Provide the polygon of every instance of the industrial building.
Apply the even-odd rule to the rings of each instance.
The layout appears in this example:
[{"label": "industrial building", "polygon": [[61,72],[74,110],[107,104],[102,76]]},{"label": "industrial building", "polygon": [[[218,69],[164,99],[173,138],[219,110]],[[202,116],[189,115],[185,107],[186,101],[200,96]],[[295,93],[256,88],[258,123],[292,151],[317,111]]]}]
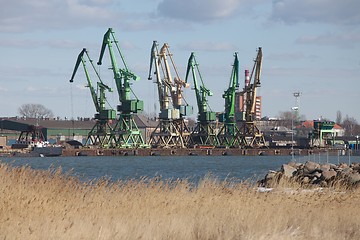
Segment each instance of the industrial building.
[{"label": "industrial building", "polygon": [[[1,146],[7,145],[9,146],[16,141],[19,136],[20,132],[26,130],[30,126],[42,126],[42,132],[46,140],[53,143],[65,142],[71,140],[76,140],[84,144],[88,136],[88,134],[95,124],[96,119],[83,118],[79,118],[76,120],[45,119],[24,118],[18,117],[10,117],[8,118],[4,117],[0,119],[0,134],[2,141],[0,141]],[[148,140],[150,134],[156,126],[156,121],[148,118],[142,115],[135,115],[135,121],[144,139]],[[112,125],[116,125],[116,120],[114,120]]]}]

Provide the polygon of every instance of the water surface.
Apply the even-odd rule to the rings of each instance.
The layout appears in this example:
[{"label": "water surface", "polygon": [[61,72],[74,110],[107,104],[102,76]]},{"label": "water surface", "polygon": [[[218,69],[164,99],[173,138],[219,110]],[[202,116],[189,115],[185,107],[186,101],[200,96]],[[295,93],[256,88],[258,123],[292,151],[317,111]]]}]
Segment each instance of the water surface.
[{"label": "water surface", "polygon": [[[77,176],[82,180],[86,181],[106,177],[114,181],[118,180],[137,179],[144,177],[152,178],[161,176],[164,179],[188,179],[191,181],[196,181],[209,174],[221,180],[230,179],[238,181],[247,180],[255,181],[265,176],[268,170],[278,170],[282,164],[287,163],[292,160],[290,156],[131,156],[89,157],[56,157],[42,158],[38,157],[24,158],[0,158],[2,162],[10,163],[15,166],[20,166],[27,165],[35,169],[43,169],[56,168],[61,167],[65,173],[71,170],[71,174]],[[294,161],[301,162],[305,162],[309,160],[321,163],[329,162],[331,163],[346,162],[360,162],[360,156],[342,156],[338,157],[322,155],[313,155],[304,157],[296,157]]]}]

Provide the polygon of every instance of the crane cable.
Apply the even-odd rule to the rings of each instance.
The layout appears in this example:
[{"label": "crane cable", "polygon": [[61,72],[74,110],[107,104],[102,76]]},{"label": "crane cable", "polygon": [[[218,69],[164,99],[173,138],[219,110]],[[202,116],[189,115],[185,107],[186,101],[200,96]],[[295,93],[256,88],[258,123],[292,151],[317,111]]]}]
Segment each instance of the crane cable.
[{"label": "crane cable", "polygon": [[71,83],[70,86],[70,103],[71,115],[71,119],[74,119],[74,115],[73,100],[73,88]]}]

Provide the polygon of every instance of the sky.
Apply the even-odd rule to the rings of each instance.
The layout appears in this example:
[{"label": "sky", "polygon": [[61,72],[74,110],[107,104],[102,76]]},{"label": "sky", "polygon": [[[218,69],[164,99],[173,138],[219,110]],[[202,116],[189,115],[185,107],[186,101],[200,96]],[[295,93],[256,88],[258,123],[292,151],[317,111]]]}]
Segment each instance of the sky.
[{"label": "sky", "polygon": [[[115,0],[0,0],[0,97],[1,101],[0,116],[6,117],[19,116],[18,109],[21,105],[29,103],[42,104],[60,118],[92,117],[95,111],[83,69],[79,68],[73,83],[69,82],[77,57],[82,48],[87,48],[92,59],[97,62],[103,37],[108,28],[113,28],[128,66],[141,80],[132,82],[132,88],[137,97],[144,101],[145,112],[150,114],[159,111],[156,86],[154,82],[148,80],[151,44],[155,39],[159,44],[168,43],[181,77],[185,78],[187,63],[190,53],[194,51],[205,85],[214,93],[208,100],[212,111],[220,112],[224,110],[224,101],[222,95],[229,85],[234,52],[238,52],[240,64],[240,90],[243,86],[244,70],[252,68],[257,48],[262,46],[263,56],[261,83],[258,94],[262,96],[262,116],[277,117],[282,112],[290,111],[296,104],[293,92],[300,92],[298,111],[308,119],[326,118],[335,121],[337,111],[360,122],[359,100],[360,78],[360,0],[267,0],[139,0],[135,1]],[[104,82],[116,91],[107,94],[107,99],[111,107],[115,108],[118,100],[108,54],[106,51],[102,66],[97,68]],[[187,102],[197,110],[194,90],[185,89],[184,95]]]}]

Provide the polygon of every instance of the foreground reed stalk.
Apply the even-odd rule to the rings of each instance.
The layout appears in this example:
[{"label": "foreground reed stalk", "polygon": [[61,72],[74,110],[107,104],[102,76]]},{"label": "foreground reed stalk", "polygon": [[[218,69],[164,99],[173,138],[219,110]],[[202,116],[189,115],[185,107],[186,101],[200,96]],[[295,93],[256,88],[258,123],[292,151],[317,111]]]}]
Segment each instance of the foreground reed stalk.
[{"label": "foreground reed stalk", "polygon": [[61,173],[61,169],[44,171],[23,167],[12,167],[6,164],[0,164],[0,239],[7,239],[255,239],[360,239],[360,190],[325,189],[321,190],[315,189],[305,190],[280,187],[270,192],[259,192],[254,186],[244,183],[220,182],[209,177],[202,180],[196,187],[184,180],[172,181],[157,179],[148,179],[111,183],[104,179],[87,183],[83,183],[68,174]]}]

